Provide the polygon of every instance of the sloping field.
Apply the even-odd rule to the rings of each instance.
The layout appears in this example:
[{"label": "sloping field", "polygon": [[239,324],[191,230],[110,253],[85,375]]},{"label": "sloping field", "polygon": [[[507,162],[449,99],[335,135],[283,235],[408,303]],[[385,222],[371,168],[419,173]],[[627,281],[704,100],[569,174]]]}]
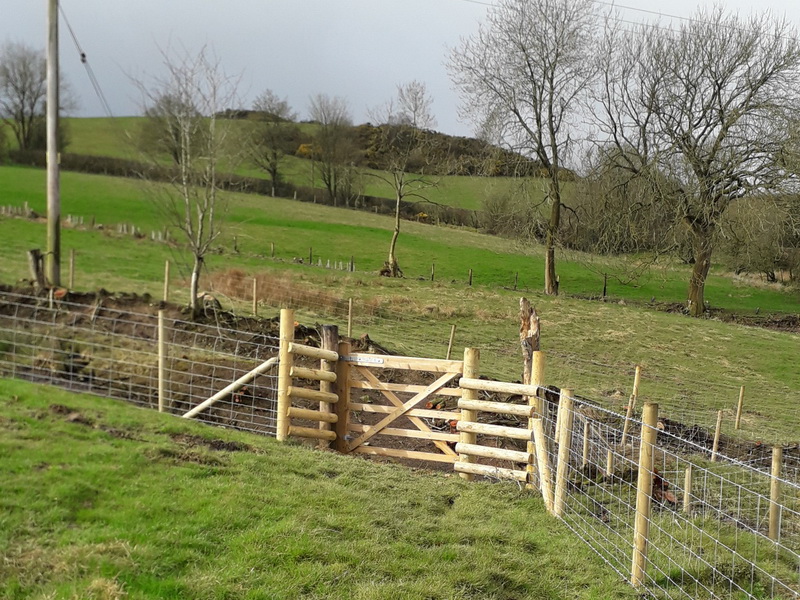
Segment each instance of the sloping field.
[{"label": "sloping field", "polygon": [[540,500],[511,486],[464,482],[460,479],[314,451],[300,446],[190,423],[116,402],[0,379],[0,595],[4,598],[102,599],[205,598],[291,599],[296,598],[421,599],[633,598],[635,593],[606,569],[601,560],[546,514]]}]

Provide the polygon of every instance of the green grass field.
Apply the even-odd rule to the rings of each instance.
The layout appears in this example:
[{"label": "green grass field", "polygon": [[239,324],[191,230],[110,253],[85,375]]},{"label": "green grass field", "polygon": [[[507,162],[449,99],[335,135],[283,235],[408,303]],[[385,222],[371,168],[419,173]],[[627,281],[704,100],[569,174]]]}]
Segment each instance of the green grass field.
[{"label": "green grass field", "polygon": [[[456,349],[469,345],[483,349],[483,372],[512,381],[520,377],[516,314],[520,294],[530,297],[543,315],[543,348],[556,354],[548,362],[548,381],[622,408],[629,392],[633,364],[642,364],[645,370],[644,397],[661,402],[667,415],[710,426],[718,409],[732,410],[741,384],[747,386],[754,402],[746,404],[749,427],[736,435],[794,441],[800,414],[796,402],[800,381],[796,363],[798,336],[670,314],[649,309],[649,301],[678,304],[684,298],[688,268],[665,264],[631,286],[609,285],[613,302],[586,301],[580,297],[600,294],[602,279],[593,263],[572,256],[559,262],[562,297],[551,298],[541,295],[543,258],[539,248],[520,248],[508,240],[457,229],[404,222],[398,253],[407,278],[390,281],[375,274],[385,259],[392,219],[361,212],[249,195],[233,195],[228,209],[229,227],[216,252],[208,256],[202,286],[231,269],[265,279],[264,289],[289,289],[275,307],[292,297],[307,322],[342,322],[343,315],[301,299],[321,292],[332,298],[356,298],[357,329],[400,353],[442,357],[452,324],[457,326]],[[131,221],[147,233],[162,223],[143,185],[135,181],[63,172],[63,213],[96,218],[105,230],[63,229],[64,273],[69,249],[77,250],[76,289],[147,292],[159,299],[165,259],[173,260],[173,300],[186,302],[187,260],[177,247],[116,234],[115,223]],[[797,313],[798,292],[773,286],[754,286],[717,270],[708,281],[707,296],[713,306],[744,314]],[[26,250],[44,245],[45,223],[0,217],[0,280],[13,283],[27,276]],[[27,202],[37,211],[44,212],[44,171],[0,166],[1,204]],[[357,273],[349,274],[293,263],[295,257],[307,258],[310,250],[324,262],[355,260]],[[217,286],[227,307],[248,312],[247,297]],[[360,312],[360,306],[380,307],[378,318]],[[474,286],[466,286],[468,269],[474,270]],[[436,282],[429,281],[432,262],[436,264]],[[231,252],[235,235],[241,253]],[[271,242],[275,244],[276,259],[269,258]],[[519,290],[510,289],[519,272]]]},{"label": "green grass field", "polygon": [[[0,379],[0,597],[10,600],[26,598],[73,599],[290,599],[339,598],[351,600],[404,599],[585,599],[632,598],[636,595],[594,553],[546,513],[542,501],[511,484],[493,485],[314,451],[304,447],[200,425],[104,399],[77,395]],[[238,451],[212,450],[207,443],[217,440]]]}]

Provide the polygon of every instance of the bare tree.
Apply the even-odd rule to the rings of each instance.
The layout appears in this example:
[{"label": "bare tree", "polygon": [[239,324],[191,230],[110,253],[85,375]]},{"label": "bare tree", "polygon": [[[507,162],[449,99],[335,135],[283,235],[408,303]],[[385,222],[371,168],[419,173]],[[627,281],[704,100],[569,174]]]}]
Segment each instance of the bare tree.
[{"label": "bare tree", "polygon": [[[152,104],[146,107],[140,135],[140,149],[147,154],[162,153],[170,158],[174,166],[179,166],[184,156],[195,154],[200,144],[201,128],[199,124],[202,118],[200,111],[193,103],[194,99],[172,92],[164,91],[160,95],[154,98]],[[197,122],[197,126],[188,131],[181,126],[191,119]],[[182,118],[175,118],[178,114]]]},{"label": "bare tree", "polygon": [[309,112],[312,119],[317,122],[318,126],[313,145],[312,156],[319,166],[319,172],[331,200],[336,207],[340,202],[347,205],[359,195],[357,176],[354,165],[356,156],[352,119],[346,100],[340,97],[333,97],[323,94],[319,94],[311,98]]},{"label": "bare tree", "polygon": [[367,173],[391,186],[395,196],[395,222],[387,259],[380,274],[391,277],[399,277],[403,274],[397,259],[396,250],[400,232],[402,203],[406,198],[413,197],[425,200],[424,191],[437,183],[419,167],[417,173],[409,172],[412,162],[417,165],[428,161],[425,131],[434,126],[435,120],[430,110],[432,102],[423,83],[414,81],[397,86],[397,103],[390,101],[382,107],[372,111],[371,117],[379,123],[374,130],[373,150],[382,156],[385,168],[381,171]]},{"label": "bare tree", "polygon": [[558,294],[558,287],[555,264],[555,249],[563,202],[561,171],[569,154],[579,122],[580,102],[594,76],[592,56],[596,24],[596,4],[590,0],[501,0],[489,10],[486,25],[452,51],[448,67],[454,82],[461,88],[465,115],[473,119],[484,132],[492,132],[498,140],[517,152],[536,157],[545,171],[548,183],[547,192],[550,213],[546,236],[545,293]]},{"label": "bare tree", "polygon": [[794,29],[786,22],[763,14],[746,18],[725,14],[719,7],[709,12],[701,11],[675,29],[644,25],[633,31],[609,26],[601,57],[603,75],[598,96],[598,116],[607,141],[617,149],[618,165],[633,174],[663,173],[665,185],[653,186],[659,200],[668,204],[690,234],[694,262],[687,295],[689,313],[698,317],[705,312],[704,290],[719,222],[731,203],[745,196],[779,193],[793,176],[782,165],[782,157],[792,140],[789,126],[798,106],[796,91],[800,82],[800,49]]},{"label": "bare tree", "polygon": [[[44,52],[35,49],[23,43],[9,42],[0,47],[0,119],[4,120],[13,133],[20,150],[44,149],[46,144],[45,123],[46,85],[46,62]],[[67,110],[75,103],[66,84],[63,80],[60,84],[60,110]],[[60,124],[59,135],[59,146],[63,149],[66,145],[66,129]]]},{"label": "bare tree", "polygon": [[[221,111],[235,105],[238,79],[225,74],[219,61],[205,46],[196,55],[184,50],[172,55],[162,52],[166,75],[154,79],[150,85],[140,81],[136,82],[142,92],[146,115],[164,129],[163,139],[170,140],[176,152],[173,156],[175,166],[168,185],[154,184],[152,189],[157,208],[164,216],[169,225],[182,232],[192,256],[190,292],[190,307],[193,316],[197,316],[201,307],[198,299],[199,279],[206,255],[223,230],[224,198],[219,186],[218,167],[223,155],[229,164],[232,157],[224,152],[232,132],[230,123],[217,117]],[[163,147],[157,147],[147,156],[156,165],[161,164]]]},{"label": "bare tree", "polygon": [[266,90],[254,100],[253,109],[256,113],[257,124],[249,141],[249,149],[252,162],[270,176],[274,193],[280,182],[280,167],[286,154],[293,150],[292,145],[299,135],[299,131],[294,122],[298,116],[292,110],[286,99],[281,99],[270,90]]}]

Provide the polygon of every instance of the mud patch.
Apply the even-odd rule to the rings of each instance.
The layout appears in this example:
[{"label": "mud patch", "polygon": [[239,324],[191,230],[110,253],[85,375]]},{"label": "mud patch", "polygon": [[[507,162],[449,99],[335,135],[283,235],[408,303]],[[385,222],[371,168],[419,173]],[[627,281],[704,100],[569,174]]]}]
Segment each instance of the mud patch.
[{"label": "mud patch", "polygon": [[198,436],[187,434],[170,434],[172,440],[180,444],[190,447],[205,447],[216,451],[239,452],[256,452],[253,447],[243,443],[234,441],[226,441],[219,439],[208,439]]},{"label": "mud patch", "polygon": [[176,463],[192,463],[207,466],[221,467],[225,465],[224,461],[217,457],[202,451],[193,449],[160,447],[146,450],[145,454],[151,461],[162,461],[164,460]]},{"label": "mud patch", "polygon": [[102,426],[101,429],[110,436],[114,438],[119,439],[139,441],[144,441],[136,437],[129,432],[124,430],[119,429],[110,427]]},{"label": "mud patch", "polygon": [[51,404],[49,408],[50,413],[61,416],[63,416],[66,422],[75,423],[90,427],[94,427],[94,420],[85,416],[78,411],[64,405],[58,404]]}]

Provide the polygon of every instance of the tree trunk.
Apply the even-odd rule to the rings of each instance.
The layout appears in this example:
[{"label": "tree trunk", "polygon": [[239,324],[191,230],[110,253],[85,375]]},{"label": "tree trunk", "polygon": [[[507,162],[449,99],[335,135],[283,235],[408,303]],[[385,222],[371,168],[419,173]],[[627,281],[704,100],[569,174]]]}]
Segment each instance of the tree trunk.
[{"label": "tree trunk", "polygon": [[402,275],[402,271],[399,267],[396,255],[396,246],[400,231],[400,217],[401,195],[397,193],[395,212],[395,224],[393,234],[391,239],[388,259],[385,264],[381,272],[382,275],[393,277],[397,277]]},{"label": "tree trunk", "polygon": [[690,227],[693,238],[693,255],[695,260],[690,279],[687,298],[687,304],[690,315],[694,317],[702,317],[705,311],[704,290],[705,283],[710,269],[713,246],[712,241],[714,226],[710,224],[694,224]]},{"label": "tree trunk", "polygon": [[195,258],[191,275],[190,292],[190,310],[192,319],[199,317],[201,305],[198,298],[198,293],[200,273],[202,265],[202,258],[195,256]]},{"label": "tree trunk", "polygon": [[546,253],[545,258],[545,294],[550,295],[558,295],[558,289],[559,285],[556,272],[555,261],[555,240],[560,223],[560,213],[561,209],[560,194],[560,188],[556,173],[551,177],[550,186],[550,194],[552,203],[551,210],[550,219],[547,230],[545,248]]}]

